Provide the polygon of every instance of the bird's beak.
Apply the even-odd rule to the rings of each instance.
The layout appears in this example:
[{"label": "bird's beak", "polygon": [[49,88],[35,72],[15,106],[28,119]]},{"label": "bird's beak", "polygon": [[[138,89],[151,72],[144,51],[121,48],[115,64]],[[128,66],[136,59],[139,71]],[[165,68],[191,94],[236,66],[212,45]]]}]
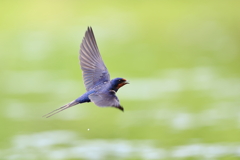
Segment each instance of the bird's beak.
[{"label": "bird's beak", "polygon": [[130,84],[129,81],[125,80],[127,81],[123,82],[125,84]]}]

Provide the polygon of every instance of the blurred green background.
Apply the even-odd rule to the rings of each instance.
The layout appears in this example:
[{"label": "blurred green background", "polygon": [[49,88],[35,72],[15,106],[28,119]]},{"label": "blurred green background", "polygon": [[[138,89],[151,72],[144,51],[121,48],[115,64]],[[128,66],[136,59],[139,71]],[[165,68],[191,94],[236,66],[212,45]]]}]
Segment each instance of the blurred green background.
[{"label": "blurred green background", "polygon": [[[164,159],[222,159],[240,159],[240,26],[240,2],[236,0],[224,1],[77,1],[6,1],[2,0],[0,4],[0,64],[1,68],[0,99],[1,106],[0,111],[0,159],[13,160],[53,160],[98,159],[107,160],[118,159],[129,160]],[[118,96],[125,109],[124,113],[112,108],[100,108],[91,103],[76,106],[47,119],[41,116],[73,100],[85,92],[78,57],[79,47],[87,27],[92,25],[101,54],[112,78],[121,77],[128,79],[132,84],[125,86],[119,90]]]}]

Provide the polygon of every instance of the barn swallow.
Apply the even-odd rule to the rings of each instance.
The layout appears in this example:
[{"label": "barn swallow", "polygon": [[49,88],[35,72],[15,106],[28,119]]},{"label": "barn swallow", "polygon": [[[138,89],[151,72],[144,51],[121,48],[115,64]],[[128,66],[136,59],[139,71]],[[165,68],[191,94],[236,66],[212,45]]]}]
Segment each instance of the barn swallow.
[{"label": "barn swallow", "polygon": [[80,46],[80,53],[79,57],[81,69],[83,73],[84,84],[87,92],[78,98],[71,102],[43,116],[47,118],[56,114],[66,109],[76,105],[84,103],[91,102],[100,107],[114,107],[124,112],[124,108],[120,104],[118,97],[116,96],[116,92],[123,86],[130,83],[126,79],[122,78],[117,78],[110,80],[110,76],[108,71],[102,59],[96,42],[92,28],[88,27],[84,37]]}]

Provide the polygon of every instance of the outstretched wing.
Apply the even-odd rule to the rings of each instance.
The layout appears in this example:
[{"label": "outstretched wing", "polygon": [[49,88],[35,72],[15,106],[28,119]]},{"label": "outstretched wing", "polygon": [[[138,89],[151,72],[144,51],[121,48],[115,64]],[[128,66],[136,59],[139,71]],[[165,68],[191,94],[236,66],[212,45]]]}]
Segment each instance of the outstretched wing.
[{"label": "outstretched wing", "polygon": [[124,110],[122,106],[120,104],[118,98],[114,95],[116,94],[102,93],[94,93],[89,95],[89,99],[96,105],[100,107],[108,107],[108,106],[117,108],[123,111]]},{"label": "outstretched wing", "polygon": [[80,56],[79,56],[81,68],[83,72],[84,83],[87,91],[91,90],[94,86],[102,82],[105,82],[110,80],[110,77],[107,69],[102,59],[95,39],[94,34],[91,27],[88,27],[80,47]]}]

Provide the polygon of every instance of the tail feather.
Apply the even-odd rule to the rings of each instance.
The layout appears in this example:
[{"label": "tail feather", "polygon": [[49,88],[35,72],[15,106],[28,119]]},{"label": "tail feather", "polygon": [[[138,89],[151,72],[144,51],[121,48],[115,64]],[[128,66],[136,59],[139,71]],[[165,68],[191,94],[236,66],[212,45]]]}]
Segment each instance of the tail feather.
[{"label": "tail feather", "polygon": [[75,100],[63,106],[48,113],[42,116],[43,117],[48,118],[62,111],[75,105],[79,104],[80,103]]}]

